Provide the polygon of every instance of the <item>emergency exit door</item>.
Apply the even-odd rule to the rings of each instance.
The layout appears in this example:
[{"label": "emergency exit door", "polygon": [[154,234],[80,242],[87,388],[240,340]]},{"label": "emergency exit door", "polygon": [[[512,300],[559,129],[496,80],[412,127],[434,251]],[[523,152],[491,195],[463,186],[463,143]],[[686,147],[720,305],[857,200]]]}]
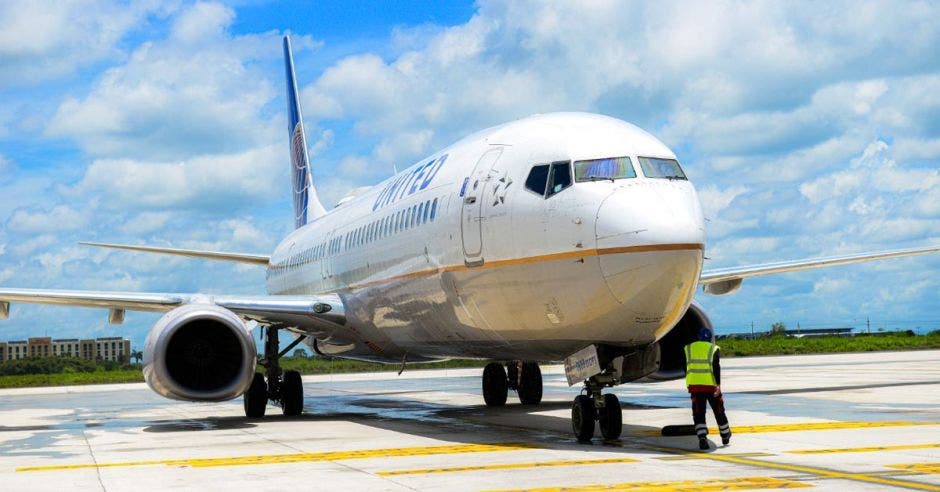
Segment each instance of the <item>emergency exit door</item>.
[{"label": "emergency exit door", "polygon": [[483,245],[482,230],[484,193],[488,180],[490,171],[495,165],[503,151],[502,147],[496,147],[488,150],[480,157],[471,174],[467,179],[463,197],[461,231],[466,266],[478,266],[483,264]]}]

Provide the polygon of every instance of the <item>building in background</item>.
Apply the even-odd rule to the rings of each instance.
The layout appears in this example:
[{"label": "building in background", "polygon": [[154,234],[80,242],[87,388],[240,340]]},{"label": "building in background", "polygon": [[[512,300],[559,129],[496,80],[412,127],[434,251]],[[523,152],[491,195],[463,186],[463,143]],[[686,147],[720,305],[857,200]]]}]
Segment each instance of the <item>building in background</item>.
[{"label": "building in background", "polygon": [[124,362],[128,362],[131,356],[130,345],[130,340],[119,337],[105,337],[94,339],[52,339],[48,337],[34,337],[24,341],[0,342],[0,361],[14,360],[30,357],[78,357],[90,360]]}]

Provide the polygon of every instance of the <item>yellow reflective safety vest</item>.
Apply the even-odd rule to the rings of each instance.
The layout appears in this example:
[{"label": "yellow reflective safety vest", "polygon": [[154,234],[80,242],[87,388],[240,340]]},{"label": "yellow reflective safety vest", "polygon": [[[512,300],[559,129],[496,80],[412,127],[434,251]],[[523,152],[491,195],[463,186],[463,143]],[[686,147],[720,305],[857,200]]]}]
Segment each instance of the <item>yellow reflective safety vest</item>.
[{"label": "yellow reflective safety vest", "polygon": [[687,386],[699,385],[704,386],[717,386],[712,368],[715,352],[720,349],[716,344],[709,342],[701,341],[697,341],[685,346],[685,354],[687,363],[686,372],[686,382]]}]

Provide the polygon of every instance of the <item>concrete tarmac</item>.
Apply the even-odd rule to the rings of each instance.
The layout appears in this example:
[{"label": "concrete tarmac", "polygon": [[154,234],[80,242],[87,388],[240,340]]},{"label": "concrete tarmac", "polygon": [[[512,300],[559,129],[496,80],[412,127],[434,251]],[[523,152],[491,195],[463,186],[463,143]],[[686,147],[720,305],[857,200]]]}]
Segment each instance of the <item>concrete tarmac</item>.
[{"label": "concrete tarmac", "polygon": [[305,407],[303,416],[285,419],[273,405],[263,420],[243,418],[242,399],[216,404],[179,403],[155,395],[143,384],[0,390],[0,490],[318,490],[483,490],[612,488],[650,490],[695,490],[813,488],[821,490],[882,490],[894,488],[940,491],[940,350],[832,355],[722,359],[722,376],[726,404],[734,433],[730,447],[722,447],[709,412],[712,449],[699,453],[694,436],[661,437],[662,426],[691,423],[689,399],[682,381],[621,386],[614,389],[623,404],[624,433],[618,442],[603,442],[598,435],[589,445],[576,443],[570,429],[570,406],[580,387],[568,388],[561,367],[543,367],[545,395],[541,406],[521,406],[512,392],[507,407],[491,409],[482,405],[480,369],[440,370],[304,377]]}]

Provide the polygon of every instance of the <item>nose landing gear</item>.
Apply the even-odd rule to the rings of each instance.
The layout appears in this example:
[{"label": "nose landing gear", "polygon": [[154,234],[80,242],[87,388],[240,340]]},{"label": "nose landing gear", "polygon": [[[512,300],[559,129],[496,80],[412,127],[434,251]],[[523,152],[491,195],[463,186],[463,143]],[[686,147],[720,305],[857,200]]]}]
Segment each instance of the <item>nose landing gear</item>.
[{"label": "nose landing gear", "polygon": [[259,361],[259,365],[265,367],[265,374],[255,373],[251,384],[243,396],[245,413],[248,418],[260,418],[264,416],[268,400],[280,405],[285,416],[295,416],[301,414],[303,410],[303,389],[301,375],[296,371],[282,371],[279,362],[280,358],[303,341],[305,337],[299,337],[286,348],[279,352],[278,328],[273,327],[263,327],[266,337],[264,358]]},{"label": "nose landing gear", "polygon": [[578,395],[573,401],[572,410],[572,429],[579,442],[587,442],[593,438],[596,422],[599,426],[604,440],[614,440],[620,437],[622,430],[622,409],[617,395],[600,393],[604,387],[615,385],[616,378],[610,374],[599,374],[585,381],[584,390],[585,394]]},{"label": "nose landing gear", "polygon": [[512,361],[507,364],[505,370],[502,364],[494,362],[485,365],[482,381],[484,400],[487,406],[493,407],[505,405],[508,395],[508,389],[516,390],[522,405],[535,405],[541,402],[543,392],[542,375],[538,363],[534,362]]}]

